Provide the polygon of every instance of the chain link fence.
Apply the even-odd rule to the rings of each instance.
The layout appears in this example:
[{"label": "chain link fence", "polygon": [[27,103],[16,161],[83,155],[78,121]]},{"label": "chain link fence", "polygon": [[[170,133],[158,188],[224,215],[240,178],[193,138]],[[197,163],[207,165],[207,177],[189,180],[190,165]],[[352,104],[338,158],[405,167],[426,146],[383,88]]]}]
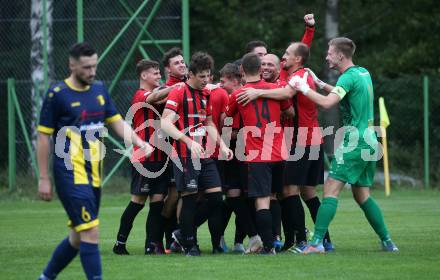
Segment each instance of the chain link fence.
[{"label": "chain link fence", "polygon": [[[162,51],[176,45],[181,47],[182,29],[182,5],[180,0],[163,0],[147,29],[148,33],[142,33],[141,39],[143,48],[136,48],[128,55],[142,27],[149,17],[157,1],[132,0],[128,1],[98,1],[84,1],[84,39],[95,46],[99,54],[103,54],[141,5],[147,2],[143,8],[99,64],[97,78],[104,81],[111,90],[112,97],[119,111],[124,115],[129,107],[132,95],[138,86],[134,68],[137,61],[143,57],[143,50],[152,59],[161,61]],[[390,170],[397,180],[406,178],[418,185],[422,185],[424,161],[423,98],[422,77],[403,75],[398,77],[374,77],[376,102],[376,124],[379,124],[379,118],[377,97],[384,96],[391,122],[387,132],[389,148]],[[36,85],[31,78],[32,67],[31,58],[32,41],[31,36],[31,10],[33,1],[12,1],[0,0],[1,5],[0,16],[0,56],[2,63],[0,70],[0,92],[7,93],[6,80],[11,77],[16,78],[16,91],[27,132],[32,136],[32,124],[36,117],[32,110],[36,101],[32,99],[32,88],[39,88],[39,96],[44,96],[43,84]],[[49,56],[50,82],[64,79],[69,74],[67,64],[67,50],[77,39],[77,24],[76,1],[52,1],[51,24],[52,28],[49,35],[53,48]],[[432,185],[440,183],[440,116],[435,112],[440,106],[440,77],[429,77],[430,109],[430,174]],[[26,176],[32,174],[30,155],[28,151],[18,118],[16,118],[16,146],[17,176]],[[8,167],[7,155],[8,151],[8,131],[5,127],[0,133],[4,141],[0,141],[0,168],[5,171]],[[106,140],[107,152],[104,169],[108,172],[122,156],[112,151],[115,146]],[[8,124],[6,93],[0,103],[0,121],[4,124]],[[119,169],[117,175],[127,176],[131,173],[127,160]],[[152,44],[152,38],[159,40],[168,40],[167,44],[162,44],[162,50]]]},{"label": "chain link fence", "polygon": [[[83,20],[84,40],[94,45],[100,57],[97,75],[97,80],[102,80],[111,91],[112,98],[123,117],[129,108],[132,96],[138,85],[135,69],[135,63],[146,56],[160,62],[164,51],[174,46],[182,47],[182,1],[178,0],[161,1],[157,0],[124,0],[110,1],[99,0],[95,1],[83,1]],[[35,79],[33,72],[35,61],[30,52],[38,50],[32,40],[34,30],[40,28],[43,22],[36,14],[42,16],[43,4],[47,6],[48,46],[48,84],[64,79],[69,75],[68,62],[68,48],[77,41],[77,1],[59,0],[8,1],[0,0],[2,9],[0,11],[0,30],[2,35],[0,39],[0,56],[3,62],[0,71],[0,88],[3,96],[0,108],[0,119],[6,126],[1,133],[0,152],[1,156],[0,165],[1,170],[8,170],[8,125],[7,99],[7,78],[14,78],[18,103],[22,113],[26,131],[35,143],[35,124],[45,93],[44,79],[40,76]],[[30,157],[18,117],[16,117],[16,161],[18,177],[33,175]],[[106,139],[107,153],[104,163],[106,173],[114,166],[121,156],[113,151],[114,145]],[[129,165],[126,161],[116,174],[129,176],[130,172]],[[158,40],[162,40],[161,45],[154,44]],[[37,89],[37,94],[33,94],[32,89]],[[138,15],[132,18],[133,13]]]},{"label": "chain link fence", "polygon": [[[380,77],[376,79],[375,90],[377,107],[377,98],[381,96],[384,97],[391,123],[387,130],[389,152],[390,170],[391,173],[398,174],[403,178],[411,178],[415,180],[418,185],[422,183],[424,175],[424,108],[423,85],[423,77],[414,75],[400,75],[402,76],[391,78]],[[429,81],[429,159],[431,186],[434,186],[440,182],[440,147],[438,144],[440,140],[440,117],[436,112],[440,105],[440,77],[430,76]],[[378,110],[376,110],[377,125],[379,122],[379,117]]]}]

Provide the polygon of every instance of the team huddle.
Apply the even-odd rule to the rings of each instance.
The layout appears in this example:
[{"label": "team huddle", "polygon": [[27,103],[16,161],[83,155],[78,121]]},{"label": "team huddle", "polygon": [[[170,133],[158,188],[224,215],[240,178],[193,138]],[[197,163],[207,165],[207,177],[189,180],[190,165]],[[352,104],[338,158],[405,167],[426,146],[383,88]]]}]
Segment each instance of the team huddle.
[{"label": "team huddle", "polygon": [[[339,193],[347,182],[352,185],[353,196],[380,239],[383,251],[399,251],[391,239],[380,208],[368,192],[373,183],[376,160],[365,160],[365,154],[374,155],[378,144],[373,127],[373,88],[370,73],[364,68],[353,64],[354,42],[347,38],[335,38],[330,41],[326,59],[330,67],[342,73],[334,87],[322,81],[309,69],[305,68],[315,31],[313,14],[304,16],[306,27],[302,40],[290,44],[282,57],[267,53],[268,46],[262,41],[248,42],[243,58],[223,66],[219,72],[219,83],[214,84],[214,60],[208,53],[195,52],[187,66],[180,49],[172,48],[164,54],[162,62],[167,76],[166,83],[162,86],[159,62],[143,59],[135,65],[140,87],[133,96],[128,115],[133,116],[132,127],[121,118],[103,84],[96,81],[97,52],[87,43],[76,43],[69,51],[70,77],[51,86],[43,104],[38,131],[39,195],[49,201],[52,196],[48,167],[51,134],[56,136],[53,160],[55,188],[70,220],[71,231],[68,237],[59,244],[39,279],[55,279],[59,272],[79,253],[82,265],[88,279],[102,279],[98,239],[102,143],[104,125],[108,124],[126,143],[133,144],[132,165],[131,199],[121,217],[113,253],[121,255],[129,254],[126,245],[135,218],[149,200],[149,209],[146,224],[145,254],[183,253],[188,256],[201,256],[197,235],[197,228],[207,221],[214,255],[231,251],[236,253],[274,255],[280,252],[307,254],[331,252],[335,250],[327,229],[336,212]],[[317,106],[328,108],[338,103],[340,107],[344,125],[355,129],[347,129],[331,164],[328,179],[324,182],[323,136],[319,126]],[[228,248],[224,236],[231,214],[235,213],[235,236],[232,248]],[[315,225],[313,236],[307,237],[303,200]],[[322,203],[316,194],[316,186],[324,183],[324,193]],[[352,137],[355,133],[361,134],[354,147]],[[317,92],[317,87],[329,94],[324,96]],[[66,156],[60,156],[60,151],[68,151]],[[248,245],[243,244],[248,236]]]}]

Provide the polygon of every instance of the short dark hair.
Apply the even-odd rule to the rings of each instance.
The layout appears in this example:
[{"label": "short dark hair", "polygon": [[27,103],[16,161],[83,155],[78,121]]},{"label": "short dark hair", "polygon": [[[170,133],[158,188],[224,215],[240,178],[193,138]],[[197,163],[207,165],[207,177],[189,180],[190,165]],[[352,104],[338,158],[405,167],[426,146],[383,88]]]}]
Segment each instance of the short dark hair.
[{"label": "short dark hair", "polygon": [[136,72],[139,78],[143,71],[150,69],[150,68],[159,69],[159,64],[157,61],[151,60],[143,59],[139,61],[136,66]]},{"label": "short dark hair", "polygon": [[302,59],[302,64],[305,64],[307,61],[310,55],[310,51],[308,46],[305,44],[301,42],[295,44],[297,44],[297,46],[294,51],[294,53],[296,56],[300,56]]},{"label": "short dark hair", "polygon": [[91,45],[87,42],[82,42],[80,43],[76,43],[71,46],[69,50],[69,56],[77,60],[82,56],[88,56],[88,57],[93,55],[96,54],[96,51],[92,45]]},{"label": "short dark hair", "polygon": [[355,44],[351,39],[344,37],[338,37],[329,41],[328,45],[330,46],[334,46],[335,47],[337,51],[341,52],[346,58],[352,58],[354,54],[356,49],[356,45]]},{"label": "short dark hair", "polygon": [[204,52],[197,52],[192,55],[190,63],[188,70],[194,74],[195,75],[201,72],[206,70],[210,70],[212,73],[214,66],[214,61],[212,57],[208,54]]},{"label": "short dark hair", "polygon": [[162,59],[162,63],[164,67],[169,67],[170,61],[170,59],[180,55],[183,56],[182,50],[181,49],[177,47],[174,47],[165,52]]},{"label": "short dark hair", "polygon": [[236,79],[240,81],[241,80],[241,76],[239,68],[236,64],[232,63],[226,63],[223,68],[219,71],[221,77],[225,77],[229,79]]},{"label": "short dark hair", "polygon": [[244,55],[242,59],[242,65],[244,73],[248,75],[255,75],[259,73],[261,66],[261,60],[259,56],[257,54],[253,53],[248,53]]},{"label": "short dark hair", "polygon": [[246,53],[253,52],[256,47],[263,47],[267,49],[268,48],[266,43],[262,41],[258,40],[253,40],[255,41],[251,41],[246,44],[246,48],[245,49]]}]

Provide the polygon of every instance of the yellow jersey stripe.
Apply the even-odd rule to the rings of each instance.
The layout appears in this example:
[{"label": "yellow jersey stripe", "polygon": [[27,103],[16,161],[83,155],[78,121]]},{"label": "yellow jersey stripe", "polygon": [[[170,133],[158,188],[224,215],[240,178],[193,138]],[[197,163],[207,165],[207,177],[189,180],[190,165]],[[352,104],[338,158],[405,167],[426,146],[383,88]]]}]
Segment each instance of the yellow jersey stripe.
[{"label": "yellow jersey stripe", "polygon": [[67,86],[73,90],[79,92],[84,92],[89,90],[90,88],[90,86],[87,86],[83,89],[78,88],[73,85],[68,79],[65,79],[64,81]]},{"label": "yellow jersey stripe", "polygon": [[52,133],[53,135],[54,129],[54,128],[47,127],[42,125],[38,125],[37,130],[37,131],[47,134],[51,135]]},{"label": "yellow jersey stripe", "polygon": [[100,141],[96,140],[97,141],[90,141],[89,144],[90,158],[92,170],[92,186],[94,187],[98,187],[101,185],[101,181],[99,169],[100,161]]},{"label": "yellow jersey stripe", "polygon": [[99,219],[97,219],[90,222],[82,224],[79,225],[74,227],[74,229],[77,233],[78,232],[90,229],[99,225]]},{"label": "yellow jersey stripe", "polygon": [[106,124],[109,124],[121,119],[122,119],[122,116],[119,114],[117,114],[111,117],[106,118],[105,120]]},{"label": "yellow jersey stripe", "polygon": [[81,135],[75,133],[68,128],[66,135],[70,138],[70,145],[69,154],[71,158],[71,162],[73,167],[74,179],[74,184],[88,184],[89,182],[85,167],[84,151],[83,149]]}]

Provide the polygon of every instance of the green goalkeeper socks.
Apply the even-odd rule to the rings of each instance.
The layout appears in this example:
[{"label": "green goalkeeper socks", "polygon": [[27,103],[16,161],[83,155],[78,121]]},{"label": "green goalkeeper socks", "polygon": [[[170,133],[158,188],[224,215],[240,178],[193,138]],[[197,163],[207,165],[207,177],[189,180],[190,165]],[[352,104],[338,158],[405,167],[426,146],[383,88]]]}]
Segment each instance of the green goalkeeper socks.
[{"label": "green goalkeeper socks", "polygon": [[381,209],[380,208],[376,202],[372,197],[370,197],[361,205],[360,206],[363,211],[368,221],[382,241],[386,241],[390,239],[389,233],[387,228],[385,224]]},{"label": "green goalkeeper socks", "polygon": [[315,230],[311,244],[313,245],[317,245],[321,243],[328,229],[330,223],[334,217],[336,213],[338,202],[337,198],[331,197],[327,197],[323,199],[318,211],[315,226]]}]

